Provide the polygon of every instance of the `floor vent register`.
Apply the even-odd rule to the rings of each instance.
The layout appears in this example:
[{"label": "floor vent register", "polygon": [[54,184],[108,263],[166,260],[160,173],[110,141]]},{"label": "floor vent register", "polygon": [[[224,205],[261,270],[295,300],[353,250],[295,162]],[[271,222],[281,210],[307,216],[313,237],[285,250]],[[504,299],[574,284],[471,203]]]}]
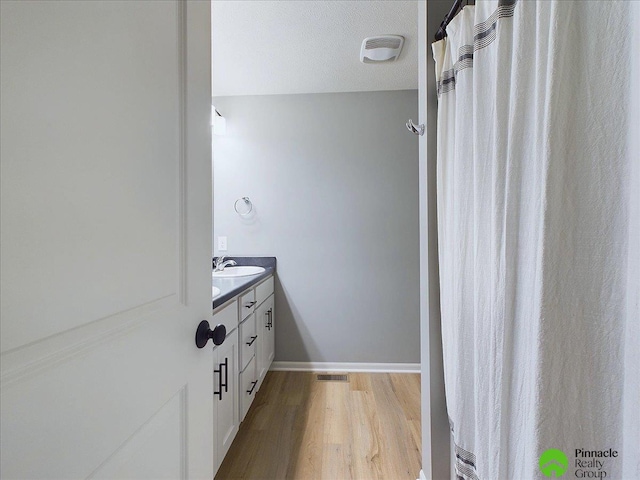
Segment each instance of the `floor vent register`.
[{"label": "floor vent register", "polygon": [[317,376],[317,380],[320,381],[330,381],[346,382],[350,381],[347,374],[318,374]]}]

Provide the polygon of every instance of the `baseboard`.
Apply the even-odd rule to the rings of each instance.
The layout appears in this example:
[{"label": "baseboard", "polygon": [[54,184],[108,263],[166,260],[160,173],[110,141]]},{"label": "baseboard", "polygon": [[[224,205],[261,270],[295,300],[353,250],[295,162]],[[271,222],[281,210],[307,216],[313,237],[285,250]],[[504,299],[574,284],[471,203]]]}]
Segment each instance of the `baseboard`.
[{"label": "baseboard", "polygon": [[420,363],[351,363],[329,362],[300,362],[274,361],[269,370],[276,371],[299,371],[322,372],[376,372],[399,373],[420,373]]},{"label": "baseboard", "polygon": [[427,479],[425,475],[423,470],[421,470],[420,473],[419,479],[417,480],[427,480]]}]

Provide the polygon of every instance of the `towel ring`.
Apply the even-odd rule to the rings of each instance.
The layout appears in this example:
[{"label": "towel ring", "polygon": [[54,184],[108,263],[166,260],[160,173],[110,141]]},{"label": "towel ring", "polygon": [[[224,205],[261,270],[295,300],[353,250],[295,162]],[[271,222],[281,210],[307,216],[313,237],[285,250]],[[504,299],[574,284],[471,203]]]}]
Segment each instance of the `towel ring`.
[{"label": "towel ring", "polygon": [[[236,200],[234,204],[234,210],[241,216],[247,216],[252,212],[253,206],[251,200],[247,197],[243,197],[241,198]],[[240,202],[244,202],[245,205],[248,210],[244,213],[240,211],[239,206]]]}]

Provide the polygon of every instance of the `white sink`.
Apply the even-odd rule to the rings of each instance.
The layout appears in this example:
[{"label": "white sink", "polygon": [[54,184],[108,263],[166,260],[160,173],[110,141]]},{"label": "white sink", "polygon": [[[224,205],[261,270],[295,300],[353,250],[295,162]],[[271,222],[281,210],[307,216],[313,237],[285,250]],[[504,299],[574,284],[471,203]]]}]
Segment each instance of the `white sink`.
[{"label": "white sink", "polygon": [[265,268],[257,266],[235,266],[223,268],[224,270],[211,273],[213,278],[223,278],[238,277],[254,275],[259,274],[265,271]]},{"label": "white sink", "polygon": [[220,295],[221,292],[220,289],[214,286],[212,286],[212,298],[215,298]]}]

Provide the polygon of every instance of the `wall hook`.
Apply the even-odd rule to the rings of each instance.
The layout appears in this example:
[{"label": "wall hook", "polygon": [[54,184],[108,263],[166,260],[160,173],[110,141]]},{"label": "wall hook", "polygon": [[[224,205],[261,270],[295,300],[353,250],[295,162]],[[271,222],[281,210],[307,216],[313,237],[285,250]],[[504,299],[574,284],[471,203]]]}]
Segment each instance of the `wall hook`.
[{"label": "wall hook", "polygon": [[415,125],[412,120],[413,119],[409,119],[409,120],[406,124],[407,129],[415,134],[420,136],[424,135],[425,129],[425,125],[423,124]]}]

